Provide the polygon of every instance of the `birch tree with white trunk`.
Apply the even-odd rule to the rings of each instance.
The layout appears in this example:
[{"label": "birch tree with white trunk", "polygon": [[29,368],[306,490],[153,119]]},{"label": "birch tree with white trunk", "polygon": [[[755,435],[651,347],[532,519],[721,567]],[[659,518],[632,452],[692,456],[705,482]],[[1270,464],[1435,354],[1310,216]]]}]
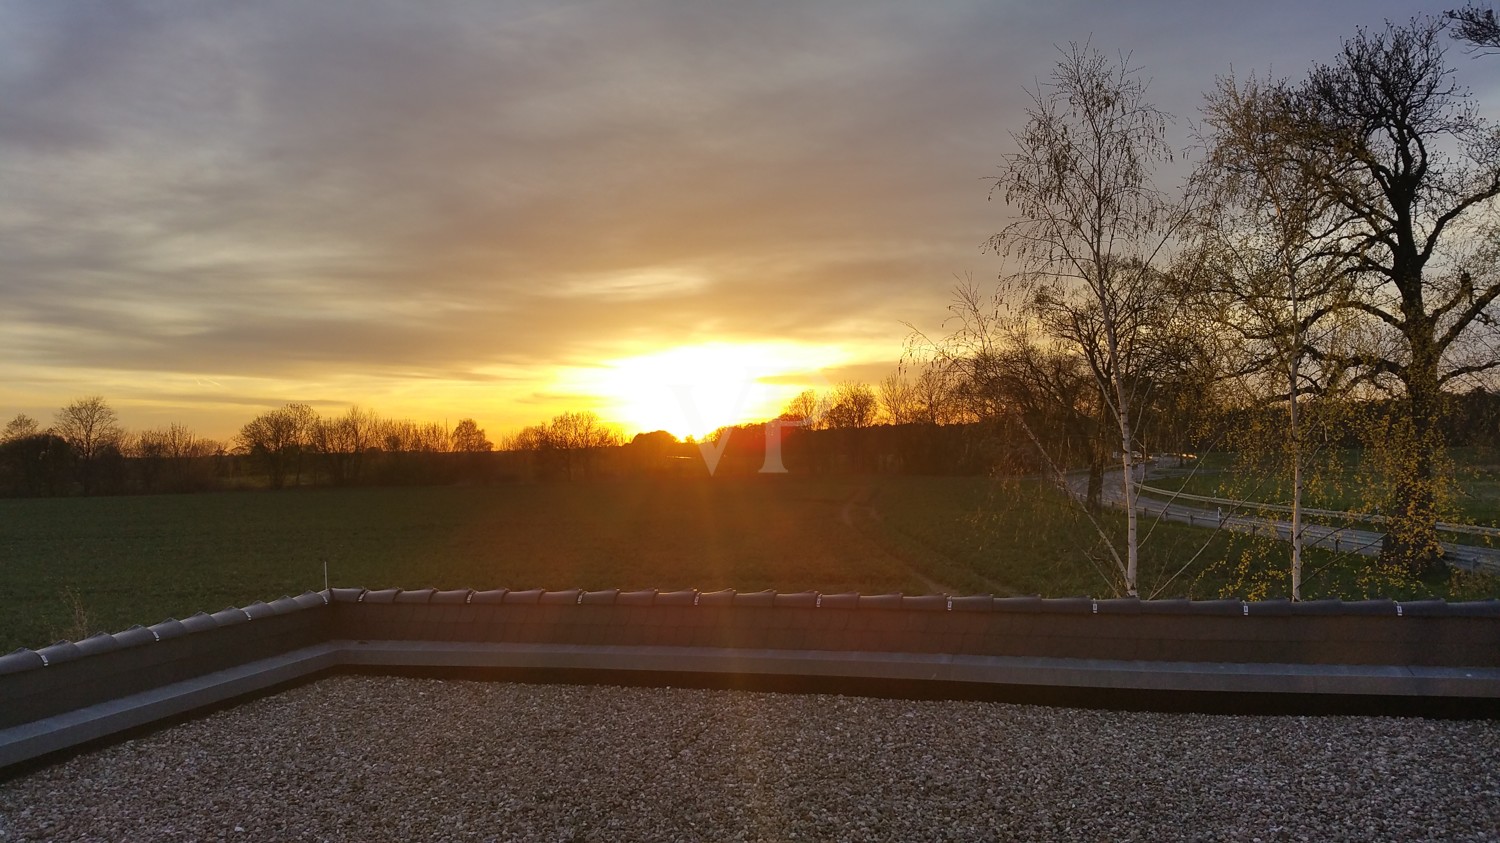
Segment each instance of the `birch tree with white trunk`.
[{"label": "birch tree with white trunk", "polygon": [[1090,45],[1071,43],[1063,52],[1048,80],[1031,91],[1026,126],[1012,136],[1019,151],[1007,155],[993,188],[1015,212],[1017,218],[990,239],[989,248],[1014,261],[1020,282],[1030,288],[1035,302],[1063,322],[1075,322],[1098,346],[1082,349],[1117,432],[1127,532],[1119,574],[1125,595],[1138,594],[1139,542],[1136,503],[1135,424],[1139,382],[1132,377],[1131,350],[1156,327],[1139,317],[1163,297],[1166,276],[1156,266],[1184,222],[1187,201],[1173,201],[1153,183],[1154,170],[1177,157],[1166,136],[1169,117],[1146,99],[1147,83],[1124,55],[1114,61]]},{"label": "birch tree with white trunk", "polygon": [[1193,176],[1207,198],[1188,237],[1191,247],[1180,273],[1185,298],[1203,306],[1212,321],[1234,338],[1232,366],[1245,393],[1266,404],[1283,404],[1287,421],[1280,441],[1291,472],[1290,598],[1302,599],[1303,502],[1309,460],[1305,401],[1310,397],[1328,397],[1339,389],[1341,371],[1313,359],[1313,348],[1332,348],[1351,288],[1349,261],[1340,246],[1340,231],[1351,222],[1348,212],[1309,182],[1301,168],[1280,147],[1286,85],[1278,80],[1251,78],[1242,83],[1231,77],[1222,79],[1207,97],[1204,112],[1205,157]]}]

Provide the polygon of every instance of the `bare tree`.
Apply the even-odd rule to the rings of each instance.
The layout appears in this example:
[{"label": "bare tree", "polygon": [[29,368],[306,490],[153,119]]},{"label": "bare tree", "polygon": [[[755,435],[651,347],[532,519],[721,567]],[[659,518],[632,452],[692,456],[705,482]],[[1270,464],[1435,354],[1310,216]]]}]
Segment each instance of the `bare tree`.
[{"label": "bare tree", "polygon": [[958,422],[963,416],[955,404],[955,387],[950,369],[935,361],[914,358],[909,362],[919,370],[915,378],[910,378],[904,368],[885,377],[877,387],[881,417],[890,424],[923,424],[938,425]]},{"label": "bare tree", "polygon": [[42,432],[37,421],[21,412],[9,422],[0,433],[0,442],[10,442],[36,435]]},{"label": "bare tree", "polygon": [[314,411],[305,404],[292,404],[261,414],[243,426],[236,438],[237,443],[266,474],[270,487],[276,490],[284,487],[290,474],[300,485],[303,456],[314,444],[315,435],[321,426]]},{"label": "bare tree", "polygon": [[935,361],[927,361],[912,385],[912,389],[918,420],[927,424],[938,425],[950,424],[965,420],[961,410],[954,401],[955,386],[949,370]]},{"label": "bare tree", "polygon": [[1434,525],[1438,519],[1437,467],[1444,447],[1437,424],[1444,390],[1459,380],[1500,367],[1493,324],[1500,281],[1494,258],[1500,243],[1495,197],[1500,194],[1500,132],[1486,123],[1444,59],[1442,20],[1419,19],[1376,32],[1360,29],[1331,64],[1320,64],[1286,96],[1286,129],[1274,140],[1314,189],[1341,209],[1349,222],[1337,232],[1339,250],[1350,259],[1355,281],[1348,306],[1363,318],[1374,341],[1352,354],[1313,348],[1310,355],[1328,365],[1358,367],[1366,382],[1398,397],[1400,413],[1389,430],[1408,452],[1393,486],[1395,509],[1388,524],[1388,556],[1416,575],[1433,569],[1442,554]]},{"label": "bare tree", "polygon": [[386,452],[395,453],[444,453],[452,450],[450,431],[444,425],[437,423],[421,423],[408,419],[399,420],[388,419],[377,422],[377,430],[374,437]]},{"label": "bare tree", "polygon": [[60,410],[55,419],[53,431],[61,438],[69,443],[78,461],[83,494],[89,495],[93,488],[98,461],[109,449],[117,449],[125,436],[116,414],[101,396],[90,396],[73,402]]},{"label": "bare tree", "polygon": [[870,427],[875,423],[879,406],[879,402],[873,389],[867,384],[852,382],[846,382],[839,385],[834,391],[829,403],[825,418],[828,427],[837,429]]},{"label": "bare tree", "polygon": [[136,435],[125,450],[135,461],[142,490],[149,492],[155,492],[167,459],[167,439],[165,430],[143,430]]},{"label": "bare tree", "polygon": [[1500,51],[1500,22],[1493,9],[1471,5],[1457,10],[1450,10],[1444,13],[1444,19],[1452,24],[1454,37],[1468,43],[1472,52],[1483,52]]},{"label": "bare tree", "polygon": [[902,372],[898,371],[889,374],[881,380],[877,388],[880,415],[887,423],[895,425],[905,425],[921,421],[921,408],[916,387]]},{"label": "bare tree", "polygon": [[199,436],[186,426],[178,423],[172,423],[162,432],[170,487],[181,492],[207,486],[211,481],[212,465],[206,461],[223,450],[223,443]]},{"label": "bare tree", "polygon": [[781,416],[782,421],[799,422],[804,429],[815,429],[821,426],[827,410],[827,400],[819,396],[816,390],[806,389],[796,395],[788,403]]},{"label": "bare tree", "polygon": [[279,411],[290,432],[290,464],[294,484],[301,486],[304,470],[312,470],[309,465],[310,459],[317,451],[315,440],[321,420],[318,413],[306,403],[294,402],[286,405]]},{"label": "bare tree", "polygon": [[364,455],[369,450],[377,446],[381,421],[373,412],[354,405],[341,417],[318,420],[313,430],[313,440],[316,450],[321,454],[326,473],[332,482],[339,485],[350,483],[358,479]]},{"label": "bare tree", "polygon": [[547,447],[548,436],[545,423],[526,427],[505,439],[502,445],[502,450],[511,451],[540,451]]},{"label": "bare tree", "polygon": [[623,445],[623,436],[616,427],[603,423],[592,411],[560,413],[547,423],[524,428],[507,442],[507,450],[537,451],[552,457],[569,481],[581,474],[587,475],[591,471],[594,456],[601,448]]},{"label": "bare tree", "polygon": [[1138,314],[1162,295],[1161,274],[1155,270],[1155,261],[1186,215],[1152,184],[1153,168],[1175,157],[1165,138],[1168,117],[1146,99],[1146,84],[1125,57],[1114,63],[1089,46],[1073,43],[1064,52],[1048,82],[1032,92],[1026,127],[1012,137],[1021,151],[1008,155],[995,187],[1019,216],[988,242],[993,250],[1016,259],[1038,309],[1051,312],[1059,324],[1072,324],[1072,335],[1090,340],[1083,350],[1099,349],[1098,357],[1089,357],[1090,368],[1117,428],[1127,529],[1125,560],[1117,560],[1124,593],[1137,595],[1138,539],[1134,478],[1136,384],[1128,377],[1133,338],[1146,325]]},{"label": "bare tree", "polygon": [[460,421],[451,433],[451,441],[452,451],[470,453],[487,452],[492,450],[494,446],[486,437],[483,429],[478,427],[476,421],[470,418],[465,418]]},{"label": "bare tree", "polygon": [[1288,128],[1281,104],[1286,99],[1286,85],[1275,80],[1251,78],[1242,85],[1232,77],[1221,79],[1204,108],[1206,156],[1194,175],[1208,199],[1201,207],[1197,225],[1188,232],[1189,252],[1178,278],[1185,283],[1184,298],[1200,304],[1213,324],[1237,339],[1222,349],[1229,368],[1250,393],[1270,402],[1283,402],[1288,411],[1283,440],[1291,472],[1291,598],[1300,601],[1302,578],[1302,503],[1307,469],[1303,396],[1327,396],[1341,380],[1339,370],[1309,359],[1315,348],[1334,348],[1334,329],[1350,292],[1349,258],[1336,245],[1339,230],[1351,221],[1346,210],[1307,179],[1303,170],[1278,147]]},{"label": "bare tree", "polygon": [[1068,324],[1046,326],[1058,316],[1049,307],[1038,307],[1037,299],[1024,300],[1025,284],[1003,283],[993,296],[986,298],[971,281],[956,287],[949,309],[952,334],[933,348],[945,365],[946,377],[952,381],[951,395],[971,418],[986,421],[1005,419],[1017,424],[1053,474],[1082,466],[1089,470],[1083,503],[1091,514],[1101,509],[1104,474],[1111,454],[1109,428],[1113,425],[1100,381],[1088,365],[1081,342],[1089,342],[1094,359],[1104,356],[1097,343],[1072,334]]}]

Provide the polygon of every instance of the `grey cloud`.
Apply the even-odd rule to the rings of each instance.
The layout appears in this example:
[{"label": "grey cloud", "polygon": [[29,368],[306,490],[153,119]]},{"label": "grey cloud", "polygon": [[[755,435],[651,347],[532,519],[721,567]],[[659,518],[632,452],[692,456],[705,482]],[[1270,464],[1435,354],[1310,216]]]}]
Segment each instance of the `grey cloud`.
[{"label": "grey cloud", "polygon": [[[1337,48],[1337,38],[1406,4],[1336,4],[1313,13],[1287,2],[1227,12],[1204,4],[1159,2],[1117,7],[976,2],[933,5],[887,2],[676,4],[641,3],[18,3],[0,10],[0,179],[0,354],[34,367],[301,377],[323,371],[459,378],[498,365],[575,364],[631,340],[660,342],[774,338],[830,343],[887,336],[895,358],[908,321],[940,323],[954,272],[995,273],[1000,265],[977,246],[1004,222],[1003,202],[986,202],[986,184],[1020,121],[1024,85],[1047,73],[1056,42],[1090,37],[1103,49],[1132,48],[1168,109],[1189,118],[1203,89],[1232,62],[1294,74]],[[699,274],[703,284],[620,292],[632,275],[657,268]]]}]

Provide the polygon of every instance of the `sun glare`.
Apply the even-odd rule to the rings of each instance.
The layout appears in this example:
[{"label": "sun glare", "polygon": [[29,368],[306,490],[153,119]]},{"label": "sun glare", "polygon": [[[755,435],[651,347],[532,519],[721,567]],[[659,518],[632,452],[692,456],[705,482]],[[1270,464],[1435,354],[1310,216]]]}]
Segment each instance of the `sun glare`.
[{"label": "sun glare", "polygon": [[788,400],[802,389],[826,386],[819,370],[845,362],[847,355],[838,348],[769,343],[739,344],[717,343],[682,347],[610,361],[601,368],[586,371],[579,386],[606,402],[600,414],[625,427],[627,433],[665,430],[681,438],[691,435],[699,438],[719,427],[771,418],[779,414]]}]

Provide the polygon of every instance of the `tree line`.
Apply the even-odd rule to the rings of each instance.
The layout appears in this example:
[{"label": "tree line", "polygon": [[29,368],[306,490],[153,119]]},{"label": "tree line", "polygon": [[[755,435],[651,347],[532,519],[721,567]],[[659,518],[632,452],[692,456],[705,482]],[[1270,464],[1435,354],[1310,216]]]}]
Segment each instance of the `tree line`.
[{"label": "tree line", "polygon": [[[205,491],[240,488],[296,488],[309,485],[431,484],[529,479],[576,479],[637,473],[710,474],[695,441],[682,442],[666,431],[642,433],[627,444],[619,427],[588,411],[568,411],[500,438],[498,448],[471,417],[454,425],[386,418],[358,405],[328,416],[296,401],[256,415],[228,442],[202,437],[181,423],[129,433],[104,397],[90,395],[59,409],[49,427],[22,413],[0,430],[0,495],[27,497]],[[792,399],[777,420],[796,427],[787,434],[789,469],[800,472],[902,471],[932,473],[1026,470],[1033,467],[1024,457],[979,443],[979,415],[970,410],[958,387],[941,368],[931,367],[912,377],[898,370],[875,385],[850,380],[825,391],[807,390]],[[734,436],[724,472],[758,471],[765,446],[764,421],[716,430],[706,441]]]},{"label": "tree line", "polygon": [[329,484],[454,482],[481,474],[483,466],[472,458],[494,447],[473,419],[464,418],[452,430],[441,424],[384,418],[357,406],[340,415],[322,416],[307,404],[293,403],[255,416],[229,443],[200,436],[181,423],[132,433],[122,427],[115,411],[103,397],[90,395],[60,408],[48,428],[23,413],[16,416],[0,432],[0,494],[12,496],[44,496],[203,491],[263,484],[274,489],[311,483]]},{"label": "tree line", "polygon": [[[1316,63],[1304,78],[1220,77],[1206,95],[1193,145],[1176,149],[1166,139],[1171,117],[1155,107],[1129,55],[1112,59],[1088,44],[1068,46],[1047,81],[1028,91],[1031,103],[991,189],[1014,216],[986,245],[1012,267],[992,294],[969,282],[956,289],[946,334],[914,334],[910,352],[945,369],[980,415],[1012,418],[1053,470],[1087,465],[1089,507],[1096,510],[1106,481],[1133,505],[1139,456],[1169,443],[1238,447],[1263,457],[1271,450],[1290,479],[1292,506],[1291,596],[1299,597],[1301,500],[1311,473],[1335,443],[1354,439],[1381,469],[1372,490],[1388,519],[1383,563],[1418,577],[1442,566],[1436,524],[1448,511],[1453,486],[1446,457],[1454,407],[1486,403],[1500,359],[1499,259],[1500,131],[1483,119],[1444,55],[1451,36],[1478,54],[1495,51],[1494,12],[1471,8],[1355,32],[1331,62]],[[1107,546],[1121,593],[1136,594],[1140,529],[1129,505],[1124,540]],[[1196,156],[1190,177],[1175,191],[1156,183],[1160,169]]]}]

